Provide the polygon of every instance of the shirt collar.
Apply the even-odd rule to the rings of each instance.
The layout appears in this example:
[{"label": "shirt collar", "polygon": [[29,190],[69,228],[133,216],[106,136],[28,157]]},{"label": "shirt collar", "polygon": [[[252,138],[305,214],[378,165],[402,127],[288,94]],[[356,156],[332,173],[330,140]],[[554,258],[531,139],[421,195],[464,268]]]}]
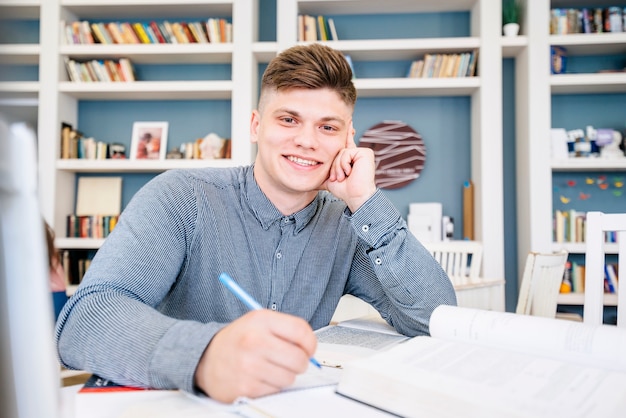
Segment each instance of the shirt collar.
[{"label": "shirt collar", "polygon": [[273,223],[279,222],[285,218],[293,218],[295,222],[295,233],[299,233],[311,220],[317,211],[321,201],[321,197],[318,193],[313,201],[303,209],[289,216],[284,216],[274,205],[261,190],[254,177],[254,164],[248,168],[246,175],[245,189],[245,195],[248,206],[254,214],[264,230],[269,229]]}]

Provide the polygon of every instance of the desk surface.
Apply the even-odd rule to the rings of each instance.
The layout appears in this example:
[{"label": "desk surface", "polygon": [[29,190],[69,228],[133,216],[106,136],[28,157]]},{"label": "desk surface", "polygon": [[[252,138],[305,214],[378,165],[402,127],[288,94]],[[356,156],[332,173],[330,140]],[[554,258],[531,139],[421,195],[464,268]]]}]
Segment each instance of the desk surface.
[{"label": "desk surface", "polygon": [[[357,416],[361,418],[388,418],[392,416],[379,410],[349,399],[335,393],[335,386],[323,386],[321,387],[290,391],[249,401],[238,405],[227,405],[218,403],[207,398],[198,398],[176,391],[169,395],[163,395],[162,399],[151,397],[149,402],[142,400],[115,402],[109,402],[108,409],[96,408],[90,412],[88,418],[133,418],[238,417],[258,418],[263,417],[291,417],[308,418]],[[86,418],[88,417],[75,415],[75,405],[77,393],[82,384],[61,388],[61,418]]]}]

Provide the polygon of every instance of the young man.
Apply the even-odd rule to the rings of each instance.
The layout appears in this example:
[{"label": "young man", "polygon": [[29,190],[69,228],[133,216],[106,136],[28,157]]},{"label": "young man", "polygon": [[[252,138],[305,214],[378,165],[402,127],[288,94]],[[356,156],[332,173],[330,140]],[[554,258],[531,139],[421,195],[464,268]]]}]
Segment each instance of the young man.
[{"label": "young man", "polygon": [[[328,324],[342,294],[352,294],[372,304],[397,331],[410,336],[427,334],[430,315],[435,306],[457,302],[449,280],[439,265],[409,232],[398,211],[375,185],[373,151],[355,146],[352,117],[356,96],[350,68],[340,53],[319,44],[289,48],[272,61],[264,74],[258,109],[252,113],[250,133],[252,142],[259,144],[254,166],[223,169],[211,168],[165,172],[142,188],[126,208],[115,229],[98,252],[82,284],[66,306],[57,323],[59,357],[66,366],[87,370],[120,383],[203,392],[217,400],[229,402],[240,396],[255,397],[275,392],[292,383],[297,375],[305,371],[317,345],[313,330]],[[225,271],[266,309],[250,312],[217,278]]]}]

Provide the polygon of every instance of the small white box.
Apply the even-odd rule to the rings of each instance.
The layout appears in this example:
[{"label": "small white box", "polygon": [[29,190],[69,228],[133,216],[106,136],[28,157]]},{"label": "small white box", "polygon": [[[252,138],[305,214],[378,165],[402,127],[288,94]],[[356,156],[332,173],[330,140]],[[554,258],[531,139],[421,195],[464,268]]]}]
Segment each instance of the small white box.
[{"label": "small white box", "polygon": [[433,202],[429,203],[411,203],[409,206],[409,213],[407,217],[407,222],[409,229],[420,242],[438,242],[442,241],[442,204],[439,202]]}]

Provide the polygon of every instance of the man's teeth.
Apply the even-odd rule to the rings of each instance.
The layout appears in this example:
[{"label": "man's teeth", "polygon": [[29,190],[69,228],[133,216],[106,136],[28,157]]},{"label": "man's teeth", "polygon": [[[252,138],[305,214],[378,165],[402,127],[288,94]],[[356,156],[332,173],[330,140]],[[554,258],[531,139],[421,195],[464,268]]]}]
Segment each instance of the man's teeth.
[{"label": "man's teeth", "polygon": [[291,156],[287,156],[288,160],[301,165],[311,165],[309,166],[317,165],[318,163],[314,161],[306,160],[296,157]]}]

